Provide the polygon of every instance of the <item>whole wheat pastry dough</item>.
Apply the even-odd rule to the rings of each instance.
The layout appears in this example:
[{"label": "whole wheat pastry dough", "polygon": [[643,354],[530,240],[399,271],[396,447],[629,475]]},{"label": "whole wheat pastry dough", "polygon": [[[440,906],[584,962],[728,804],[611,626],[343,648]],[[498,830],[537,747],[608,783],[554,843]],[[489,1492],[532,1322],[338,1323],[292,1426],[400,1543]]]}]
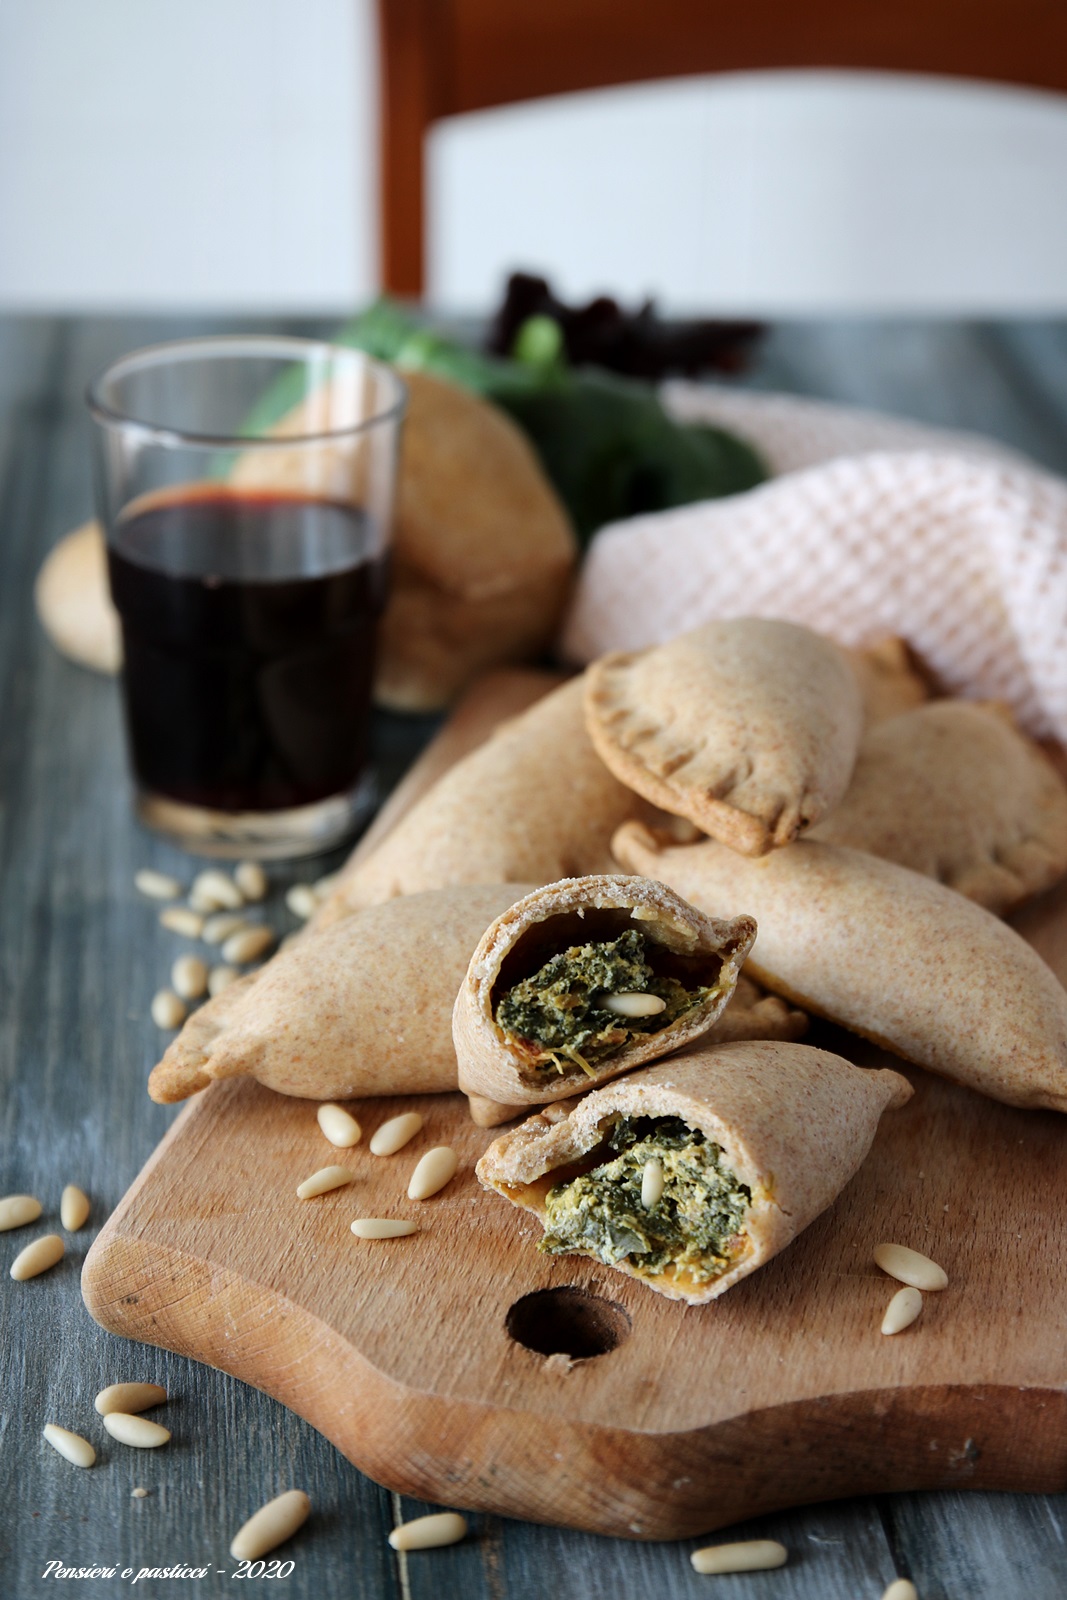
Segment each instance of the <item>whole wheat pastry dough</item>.
[{"label": "whole wheat pastry dough", "polygon": [[845,651],[858,678],[864,709],[864,722],[867,727],[921,705],[929,699],[930,691],[926,677],[916,664],[905,641],[896,636],[890,635],[867,646],[850,648]]},{"label": "whole wheat pastry dough", "polygon": [[472,951],[488,924],[524,890],[500,884],[458,887],[399,899],[323,928],[311,927],[256,974],[247,976],[196,1011],[150,1075],[149,1094],[160,1103],[181,1100],[219,1078],[250,1075],[269,1088],[298,1097],[333,1099],[456,1090],[457,1072],[451,1033],[452,1007]]},{"label": "whole wheat pastry dough", "polygon": [[711,623],[643,653],[609,655],[592,664],[586,673],[586,721],[597,752],[620,780],[662,809],[686,818],[736,850],[755,856],[785,844],[832,809],[847,790],[862,729],[863,702],[853,667],[838,646],[808,629],[772,619],[744,618]]},{"label": "whole wheat pastry dough", "polygon": [[1008,710],[995,704],[946,700],[933,702],[870,728],[863,740],[848,793],[833,813],[811,831],[810,837],[868,851],[942,882],[992,911],[1003,915],[1025,899],[1048,888],[1067,872],[1067,788],[1041,749],[1016,730]]},{"label": "whole wheat pastry dough", "polygon": [[[873,1140],[882,1111],[903,1105],[913,1092],[905,1079],[890,1070],[866,1071],[823,1051],[791,1043],[753,1042],[698,1049],[617,1080],[577,1101],[549,1107],[490,1145],[475,1169],[483,1185],[537,1215],[547,1227],[541,1249],[591,1255],[669,1297],[697,1304],[711,1300],[765,1263],[827,1208],[860,1166]],[[647,1205],[643,1170],[653,1160],[659,1165],[663,1192]]]},{"label": "whole wheat pastry dough", "polygon": [[867,853],[808,839],[752,862],[709,839],[697,845],[662,848],[641,824],[626,824],[612,842],[618,859],[628,870],[658,877],[713,916],[729,905],[744,904],[757,919],[759,932],[749,964],[754,976],[775,991],[933,1071],[1010,1105],[1067,1110],[1067,992],[1032,948],[993,915],[942,884]]},{"label": "whole wheat pastry dough", "polygon": [[108,675],[118,671],[122,657],[120,621],[109,596],[105,544],[99,525],[92,520],[67,535],[50,551],[37,576],[34,593],[38,618],[52,642],[61,653],[78,664]]},{"label": "whole wheat pastry dough", "polygon": [[456,997],[452,1027],[462,1091],[506,1105],[539,1104],[565,1098],[683,1046],[707,1033],[725,1008],[757,931],[754,921],[743,914],[724,921],[708,919],[663,885],[641,877],[590,875],[551,884],[517,900],[484,931]]},{"label": "whole wheat pastry dough", "polygon": [[[805,1035],[810,1024],[806,1013],[789,1005],[778,996],[768,993],[742,970],[725,1008],[705,1034],[684,1050],[704,1049],[711,1045],[757,1040],[797,1041]],[[469,1094],[468,1099],[471,1117],[480,1126],[493,1128],[528,1113],[529,1105],[502,1103],[481,1095]]]},{"label": "whole wheat pastry dough", "polygon": [[321,921],[390,898],[456,883],[489,882],[551,883],[565,877],[614,870],[609,844],[614,829],[628,817],[647,814],[648,808],[603,765],[588,739],[582,709],[582,680],[576,678],[497,730],[485,743],[446,772],[393,829],[381,845],[352,872],[344,872],[335,893],[319,913]]},{"label": "whole wheat pastry dough", "polygon": [[[524,434],[501,410],[467,390],[421,371],[403,372],[408,392],[396,501],[391,587],[380,629],[375,696],[379,703],[395,710],[424,711],[446,706],[476,673],[492,665],[534,658],[551,639],[569,590],[578,548],[566,514]],[[297,453],[248,451],[237,460],[230,480],[245,487],[308,490],[308,451]],[[363,457],[322,447],[314,451],[315,493],[359,500]],[[273,430],[280,436],[306,434],[328,425],[339,411],[327,386],[300,402]]]}]

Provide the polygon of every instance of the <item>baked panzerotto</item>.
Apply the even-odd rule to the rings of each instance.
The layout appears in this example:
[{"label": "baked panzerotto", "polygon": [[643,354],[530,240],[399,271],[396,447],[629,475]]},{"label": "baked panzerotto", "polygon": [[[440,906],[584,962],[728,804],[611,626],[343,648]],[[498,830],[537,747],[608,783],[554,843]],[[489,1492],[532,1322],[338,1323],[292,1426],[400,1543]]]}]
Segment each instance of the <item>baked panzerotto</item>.
[{"label": "baked panzerotto", "polygon": [[453,1032],[462,1091],[510,1106],[558,1101],[679,1048],[708,1032],[725,1008],[756,934],[756,924],[744,914],[722,921],[707,918],[664,885],[641,877],[591,875],[552,884],[517,900],[484,931],[456,997]]},{"label": "baked panzerotto", "polygon": [[744,904],[757,919],[759,932],[749,964],[754,976],[773,990],[935,1072],[1011,1105],[1067,1111],[1067,991],[1037,954],[1016,932],[978,905],[940,883],[865,852],[806,838],[760,861],[751,861],[709,839],[699,844],[664,848],[641,824],[624,824],[612,844],[618,859],[629,870],[659,878],[713,916],[724,906]]},{"label": "baked panzerotto", "polygon": [[864,723],[868,726],[921,705],[931,697],[928,682],[914,661],[905,641],[896,636],[889,635],[868,645],[845,650],[859,681],[864,708]]},{"label": "baked panzerotto", "polygon": [[340,880],[335,894],[319,914],[322,921],[390,898],[459,883],[553,883],[565,877],[615,870],[610,851],[611,833],[627,817],[649,815],[649,808],[606,768],[592,747],[584,724],[582,679],[567,683],[500,728],[484,744],[456,764],[419,800],[373,853]]},{"label": "baked panzerotto", "polygon": [[1025,899],[1048,888],[1067,872],[1067,788],[1042,750],[1017,730],[1008,711],[996,704],[943,699],[878,724],[865,734],[848,792],[836,810],[811,831],[810,837],[867,851],[937,879],[1002,916]]},{"label": "baked panzerotto", "polygon": [[539,1248],[549,1254],[585,1254],[644,1282],[662,1295],[696,1304],[710,1301],[769,1260],[829,1206],[865,1159],[883,1111],[904,1104],[913,1092],[905,1079],[891,1070],[865,1071],[829,1053],[798,1044],[759,1041],[700,1049],[627,1075],[579,1100],[551,1106],[493,1142],[476,1167],[482,1184],[537,1215],[546,1229]]},{"label": "baked panzerotto", "polygon": [[609,655],[592,664],[586,674],[586,718],[593,744],[606,765],[623,782],[657,806],[685,818],[738,851],[755,856],[787,843],[834,808],[848,788],[863,725],[863,702],[856,674],[846,654],[831,641],[806,628],[773,619],[745,618],[709,623],[664,645],[639,653]]},{"label": "baked panzerotto", "polygon": [[472,951],[487,926],[524,891],[521,885],[464,885],[399,899],[323,927],[311,926],[256,974],[249,974],[195,1012],[149,1077],[150,1097],[163,1103],[185,1099],[215,1079],[249,1075],[270,1088],[289,1095],[326,1100],[456,1090],[457,1071],[451,1031],[452,1008]]}]

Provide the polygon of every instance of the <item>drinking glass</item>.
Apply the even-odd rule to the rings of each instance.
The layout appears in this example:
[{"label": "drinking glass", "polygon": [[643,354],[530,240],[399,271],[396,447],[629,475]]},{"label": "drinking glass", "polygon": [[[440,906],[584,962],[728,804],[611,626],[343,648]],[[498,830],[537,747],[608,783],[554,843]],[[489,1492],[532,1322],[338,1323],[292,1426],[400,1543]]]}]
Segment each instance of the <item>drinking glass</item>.
[{"label": "drinking glass", "polygon": [[122,624],[124,708],[137,814],[143,822],[204,855],[274,858],[323,851],[352,831],[374,801],[368,734],[377,624],[386,596],[399,438],[407,394],[396,373],[359,352],[311,340],[277,337],[220,337],[178,341],[127,354],[90,384],[98,510],[106,534],[110,587]]}]

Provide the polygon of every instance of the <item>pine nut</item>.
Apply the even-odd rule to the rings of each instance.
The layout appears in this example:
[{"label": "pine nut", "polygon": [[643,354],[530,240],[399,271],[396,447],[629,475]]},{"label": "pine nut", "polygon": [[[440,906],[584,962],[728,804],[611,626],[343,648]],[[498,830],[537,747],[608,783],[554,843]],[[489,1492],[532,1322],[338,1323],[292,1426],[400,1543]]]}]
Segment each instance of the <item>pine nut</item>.
[{"label": "pine nut", "polygon": [[183,936],[194,938],[200,937],[203,929],[204,920],[201,914],[187,907],[175,906],[168,907],[160,913],[159,921],[162,926]]},{"label": "pine nut", "polygon": [[239,910],[244,903],[244,899],[234,880],[219,869],[209,869],[198,874],[193,883],[192,894],[201,903],[212,902],[211,910]]},{"label": "pine nut", "polygon": [[420,1113],[408,1112],[397,1116],[380,1125],[371,1138],[369,1144],[370,1153],[380,1156],[387,1156],[398,1152],[421,1130],[424,1120]]},{"label": "pine nut", "polygon": [[138,1486],[131,1491],[131,1498],[142,1499],[148,1497],[149,1492],[146,1488]]},{"label": "pine nut", "polygon": [[0,1231],[7,1231],[27,1224],[34,1221],[41,1215],[42,1209],[41,1202],[31,1195],[15,1194],[0,1198]]},{"label": "pine nut", "polygon": [[209,970],[207,983],[209,995],[213,997],[221,993],[239,978],[239,973],[234,967],[227,965],[216,965]]},{"label": "pine nut", "polygon": [[230,1553],[233,1559],[240,1561],[254,1561],[265,1555],[294,1534],[306,1520],[311,1510],[311,1501],[305,1492],[293,1489],[285,1492],[261,1507],[239,1530],[231,1542]]},{"label": "pine nut", "polygon": [[63,1258],[65,1251],[64,1241],[59,1235],[49,1234],[40,1237],[24,1247],[12,1263],[10,1269],[10,1276],[17,1281],[24,1281],[34,1277],[53,1267]]},{"label": "pine nut", "polygon": [[363,1135],[359,1121],[341,1106],[331,1103],[320,1105],[317,1112],[317,1121],[321,1131],[329,1142],[339,1148],[349,1148],[357,1144]]},{"label": "pine nut", "polygon": [[103,1417],[104,1426],[108,1433],[119,1442],[135,1448],[147,1449],[160,1447],[170,1441],[172,1435],[168,1429],[141,1416],[116,1411],[105,1413]]},{"label": "pine nut", "polygon": [[67,1185],[62,1192],[60,1210],[61,1224],[67,1231],[78,1231],[83,1227],[88,1218],[91,1208],[89,1197],[76,1185]]},{"label": "pine nut", "polygon": [[779,1542],[770,1540],[753,1540],[705,1548],[692,1552],[691,1563],[696,1572],[703,1574],[715,1574],[772,1569],[784,1565],[788,1558],[788,1552]]},{"label": "pine nut", "polygon": [[180,957],[174,962],[171,972],[172,987],[183,1000],[194,1000],[200,998],[207,990],[208,969],[204,961],[195,955],[187,954]]},{"label": "pine nut", "polygon": [[115,1413],[128,1415],[141,1412],[167,1401],[167,1391],[160,1385],[144,1382],[123,1382],[108,1386],[97,1394],[94,1403],[96,1411],[102,1416]]},{"label": "pine nut", "polygon": [[310,884],[301,883],[293,886],[286,893],[286,904],[292,913],[303,920],[309,919],[318,908],[319,902],[317,895]]},{"label": "pine nut", "polygon": [[898,1578],[893,1581],[885,1591],[882,1600],[918,1600],[918,1593],[913,1583],[909,1579]]},{"label": "pine nut", "polygon": [[250,963],[266,953],[276,939],[273,929],[263,926],[246,928],[231,935],[223,944],[221,952],[226,963],[240,965]]},{"label": "pine nut", "polygon": [[467,1522],[460,1514],[452,1512],[445,1512],[425,1516],[400,1525],[392,1530],[387,1540],[394,1550],[405,1551],[442,1547],[456,1543],[463,1539],[468,1530]]},{"label": "pine nut", "polygon": [[44,1437],[57,1452],[74,1465],[81,1468],[92,1467],[96,1459],[96,1452],[91,1443],[83,1437],[71,1431],[49,1422],[42,1430]]},{"label": "pine nut", "polygon": [[134,882],[137,889],[146,896],[153,899],[166,900],[178,898],[182,892],[182,885],[171,876],[152,869],[141,869],[135,875]]},{"label": "pine nut", "polygon": [[409,1236],[419,1231],[417,1223],[403,1219],[377,1218],[358,1218],[351,1223],[351,1231],[356,1237],[373,1240],[403,1237]]},{"label": "pine nut", "polygon": [[185,1020],[187,1013],[185,1005],[171,989],[161,989],[153,998],[150,1009],[152,1020],[160,1029],[173,1030],[179,1028]]},{"label": "pine nut", "polygon": [[597,1002],[600,1007],[622,1017],[636,1019],[657,1015],[666,1009],[666,1002],[659,997],[651,994],[636,992],[607,994]]},{"label": "pine nut", "polygon": [[335,1165],[321,1169],[302,1182],[296,1189],[297,1197],[303,1199],[312,1198],[346,1185],[353,1181],[354,1174],[346,1167]]},{"label": "pine nut", "polygon": [[919,1290],[940,1291],[947,1287],[948,1277],[942,1268],[923,1254],[899,1244],[883,1243],[874,1249],[874,1259],[877,1265],[890,1276]]},{"label": "pine nut", "polygon": [[248,902],[257,902],[264,899],[268,890],[268,881],[264,868],[256,861],[242,861],[234,870],[233,877],[238,889]]},{"label": "pine nut", "polygon": [[651,1209],[657,1204],[662,1196],[665,1184],[663,1169],[659,1161],[653,1158],[645,1162],[642,1177],[641,1201],[645,1209]]},{"label": "pine nut", "polygon": [[900,1289],[891,1299],[886,1309],[881,1326],[882,1335],[892,1335],[904,1330],[918,1318],[922,1309],[922,1295],[918,1289],[910,1286]]},{"label": "pine nut", "polygon": [[458,1168],[459,1160],[454,1150],[446,1146],[439,1146],[426,1152],[415,1167],[408,1185],[408,1198],[415,1200],[426,1200],[441,1191],[451,1180]]},{"label": "pine nut", "polygon": [[203,926],[203,937],[206,942],[213,945],[220,944],[232,935],[248,926],[246,920],[238,913],[226,911],[214,913],[205,920]]}]

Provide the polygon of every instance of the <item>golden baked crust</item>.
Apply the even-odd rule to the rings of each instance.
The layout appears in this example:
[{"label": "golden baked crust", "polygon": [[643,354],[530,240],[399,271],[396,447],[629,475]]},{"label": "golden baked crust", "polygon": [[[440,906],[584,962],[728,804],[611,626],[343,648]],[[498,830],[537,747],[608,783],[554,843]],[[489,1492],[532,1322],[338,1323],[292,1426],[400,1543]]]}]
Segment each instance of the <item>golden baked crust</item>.
[{"label": "golden baked crust", "polygon": [[831,810],[847,789],[862,729],[862,701],[856,676],[846,656],[835,644],[806,628],[777,620],[745,618],[710,623],[653,650],[603,657],[587,670],[586,718],[595,749],[619,779],[659,807],[686,818],[736,850],[755,856],[786,843]]},{"label": "golden baked crust", "polygon": [[83,666],[105,674],[115,674],[121,665],[122,649],[120,622],[109,595],[105,543],[99,524],[92,520],[68,534],[53,548],[40,569],[33,593],[38,616],[49,638],[61,654]]},{"label": "golden baked crust", "polygon": [[647,829],[630,822],[614,837],[613,850],[626,869],[658,877],[712,916],[725,907],[744,903],[760,926],[749,967],[758,980],[804,1008],[831,1019],[917,1063],[1008,1104],[1067,1111],[1067,992],[1030,945],[993,915],[942,884],[867,853],[807,838],[761,861],[751,861],[709,839],[699,844],[664,849]]},{"label": "golden baked crust", "polygon": [[[590,875],[551,884],[517,900],[486,929],[473,954],[454,1003],[453,1030],[461,1090],[507,1106],[544,1103],[565,1098],[683,1046],[706,1034],[723,1012],[757,932],[755,923],[744,914],[725,921],[709,919],[664,885],[640,876]],[[655,1031],[634,1033],[615,1053],[586,1067],[560,1062],[558,1070],[538,1071],[520,1040],[506,1033],[494,1018],[505,970],[513,983],[568,946],[613,938],[634,929],[677,964],[687,986],[706,988],[710,992],[670,1024]]]},{"label": "golden baked crust", "polygon": [[521,885],[462,886],[399,899],[323,927],[312,926],[261,970],[244,978],[195,1011],[151,1074],[148,1093],[159,1102],[180,1101],[218,1078],[248,1075],[278,1092],[300,1097],[330,1099],[456,1090],[457,1071],[451,1033],[452,1006],[472,950],[487,925],[524,890]]},{"label": "golden baked crust", "polygon": [[811,831],[810,837],[868,851],[944,883],[1001,916],[1059,880],[1067,870],[1067,788],[1041,749],[1017,730],[1008,711],[997,704],[942,700],[879,723],[864,736],[849,790],[836,810]]},{"label": "golden baked crust", "polygon": [[742,1244],[730,1268],[709,1282],[694,1283],[667,1272],[651,1278],[638,1272],[625,1257],[614,1266],[664,1295],[697,1304],[712,1300],[770,1259],[830,1205],[861,1164],[871,1145],[882,1111],[903,1105],[913,1093],[905,1078],[889,1070],[861,1070],[833,1054],[792,1043],[755,1041],[697,1049],[616,1080],[578,1100],[550,1106],[490,1145],[475,1169],[482,1184],[543,1219],[553,1173],[572,1166],[597,1149],[604,1132],[618,1117],[678,1117],[719,1146],[731,1171],[752,1194]]}]

